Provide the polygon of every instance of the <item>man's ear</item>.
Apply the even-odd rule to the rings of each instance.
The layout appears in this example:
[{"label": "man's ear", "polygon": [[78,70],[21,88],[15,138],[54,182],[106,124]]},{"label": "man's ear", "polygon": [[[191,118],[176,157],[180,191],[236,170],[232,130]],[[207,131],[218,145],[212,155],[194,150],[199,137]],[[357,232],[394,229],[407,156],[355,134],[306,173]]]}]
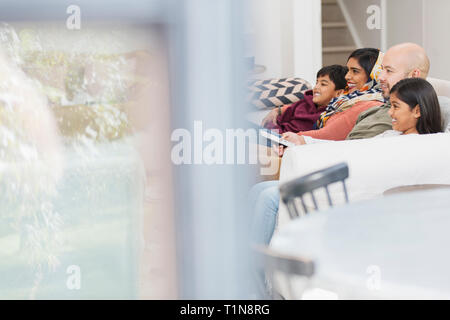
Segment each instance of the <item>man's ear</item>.
[{"label": "man's ear", "polygon": [[420,108],[419,105],[416,105],[413,110],[413,114],[416,119],[420,118],[421,116]]},{"label": "man's ear", "polygon": [[421,75],[421,71],[418,69],[413,69],[410,73],[410,77],[413,78],[419,78]]}]

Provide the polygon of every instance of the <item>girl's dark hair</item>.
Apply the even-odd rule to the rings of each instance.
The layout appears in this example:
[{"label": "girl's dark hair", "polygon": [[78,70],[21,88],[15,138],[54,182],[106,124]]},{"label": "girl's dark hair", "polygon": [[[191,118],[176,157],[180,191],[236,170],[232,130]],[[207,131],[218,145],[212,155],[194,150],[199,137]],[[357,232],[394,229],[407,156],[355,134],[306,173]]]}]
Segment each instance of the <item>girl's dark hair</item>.
[{"label": "girl's dark hair", "polygon": [[348,71],[348,68],[344,66],[338,65],[329,65],[331,66],[326,66],[320,69],[317,73],[316,78],[318,78],[322,76],[328,75],[330,79],[334,84],[335,86],[335,90],[345,89],[347,85],[347,81],[345,80],[345,76]]},{"label": "girl's dark hair", "polygon": [[390,94],[396,93],[397,98],[409,105],[411,110],[417,105],[419,106],[421,115],[418,120],[416,127],[419,134],[435,133],[442,132],[442,124],[440,107],[436,92],[431,84],[426,80],[419,78],[406,78],[396,83],[391,89]]},{"label": "girl's dark hair", "polygon": [[362,49],[357,49],[351,53],[347,61],[351,58],[355,58],[358,62],[358,63],[364,70],[366,74],[368,80],[370,80],[370,74],[378,58],[379,53],[379,49],[371,48],[360,48]]}]

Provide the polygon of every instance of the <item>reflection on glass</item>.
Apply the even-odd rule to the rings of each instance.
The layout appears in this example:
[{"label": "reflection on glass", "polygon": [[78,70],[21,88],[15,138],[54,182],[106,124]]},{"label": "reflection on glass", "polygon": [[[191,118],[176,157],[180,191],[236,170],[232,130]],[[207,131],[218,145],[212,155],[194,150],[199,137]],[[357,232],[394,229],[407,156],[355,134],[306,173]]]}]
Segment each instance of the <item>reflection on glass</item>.
[{"label": "reflection on glass", "polygon": [[139,279],[143,273],[139,261],[147,259],[146,263],[151,263],[151,256],[145,254],[146,243],[142,236],[142,220],[151,214],[160,189],[153,183],[162,168],[147,161],[151,158],[144,153],[148,136],[146,116],[154,103],[162,103],[157,94],[150,99],[151,92],[161,92],[160,74],[150,71],[160,55],[159,39],[151,29],[114,24],[88,25],[74,32],[59,24],[12,22],[2,25],[0,32],[0,236],[0,299],[18,299],[139,298],[143,291],[151,297],[151,289],[139,288]]}]

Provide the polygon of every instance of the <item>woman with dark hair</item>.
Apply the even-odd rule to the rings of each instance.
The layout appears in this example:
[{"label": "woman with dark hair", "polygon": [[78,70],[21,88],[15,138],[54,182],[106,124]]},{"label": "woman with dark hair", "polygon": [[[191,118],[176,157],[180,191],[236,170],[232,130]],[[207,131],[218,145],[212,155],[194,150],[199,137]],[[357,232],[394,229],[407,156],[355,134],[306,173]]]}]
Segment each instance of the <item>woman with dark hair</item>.
[{"label": "woman with dark hair", "polygon": [[[376,87],[383,55],[378,49],[370,48],[362,48],[356,50],[351,53],[347,60],[347,70],[344,76],[334,77],[334,79],[324,79],[328,82],[333,82],[335,86],[340,92],[332,96],[327,96],[327,99],[323,99],[320,85],[321,79],[329,74],[331,75],[329,68],[337,68],[338,66],[328,66],[321,69],[317,75],[317,82],[314,90],[305,92],[305,98],[296,103],[284,106],[279,109],[275,109],[269,112],[262,121],[261,126],[270,129],[276,129],[281,133],[290,131],[294,132],[305,131],[322,128],[329,117],[339,111],[343,111],[349,108],[355,103],[359,101],[377,101],[384,102],[380,90]],[[326,104],[320,104],[320,112],[317,112],[317,108],[309,108],[310,110],[304,110],[304,99],[311,99],[308,95],[322,102],[326,101]],[[309,116],[312,110],[315,113],[313,117]],[[303,121],[306,115],[308,117],[307,121]],[[336,79],[342,77],[343,81]],[[314,120],[310,121],[312,117]]]},{"label": "woman with dark hair", "polygon": [[[354,126],[360,113],[385,103],[383,95],[377,81],[381,70],[381,66],[384,54],[377,49],[371,48],[358,49],[351,53],[348,59],[347,64],[348,71],[346,75],[347,87],[345,92],[340,96],[331,100],[324,112],[321,113],[317,122],[313,130],[292,132],[285,132],[282,137],[298,145],[304,144],[313,143],[314,139],[333,140],[345,140],[345,139]],[[283,149],[280,147],[279,155],[283,155]]]},{"label": "woman with dark hair", "polygon": [[320,129],[324,127],[329,118],[339,112],[345,111],[351,107],[356,103],[360,101],[376,101],[385,102],[377,82],[381,67],[383,53],[374,48],[362,48],[356,50],[351,53],[347,61],[347,65],[348,71],[345,77],[347,84],[346,91],[340,96],[332,100],[328,105],[325,111],[321,114],[317,123],[315,129]]},{"label": "woman with dark hair", "polygon": [[382,137],[406,134],[424,134],[442,132],[442,118],[439,103],[436,92],[430,83],[423,79],[419,78],[408,78],[400,81],[393,86],[390,92],[390,98],[391,106],[389,110],[389,114],[392,119],[392,126],[394,130],[389,130],[375,137]]},{"label": "woman with dark hair", "polygon": [[346,76],[347,84],[349,93],[354,91],[363,89],[363,86],[371,80],[371,74],[379,56],[379,50],[374,48],[362,48],[356,50],[352,52],[348,58],[347,62],[348,72]]}]

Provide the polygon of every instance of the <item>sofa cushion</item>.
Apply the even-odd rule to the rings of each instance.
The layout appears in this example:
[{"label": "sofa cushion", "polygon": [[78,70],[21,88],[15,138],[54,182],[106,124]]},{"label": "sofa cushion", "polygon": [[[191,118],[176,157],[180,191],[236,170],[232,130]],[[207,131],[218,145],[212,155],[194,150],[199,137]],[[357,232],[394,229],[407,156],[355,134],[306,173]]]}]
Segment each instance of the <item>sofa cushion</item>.
[{"label": "sofa cushion", "polygon": [[434,78],[428,77],[426,80],[432,85],[436,92],[438,96],[445,96],[450,98],[450,81]]},{"label": "sofa cushion", "polygon": [[303,92],[312,88],[311,86],[307,81],[300,78],[284,78],[282,79],[255,80],[249,82],[248,87],[249,92],[247,98],[248,102],[260,109],[272,108],[293,103],[298,101],[303,98]]},{"label": "sofa cushion", "polygon": [[450,132],[450,98],[445,96],[438,96],[438,98],[440,106],[441,113],[443,125],[443,131],[446,132]]}]

